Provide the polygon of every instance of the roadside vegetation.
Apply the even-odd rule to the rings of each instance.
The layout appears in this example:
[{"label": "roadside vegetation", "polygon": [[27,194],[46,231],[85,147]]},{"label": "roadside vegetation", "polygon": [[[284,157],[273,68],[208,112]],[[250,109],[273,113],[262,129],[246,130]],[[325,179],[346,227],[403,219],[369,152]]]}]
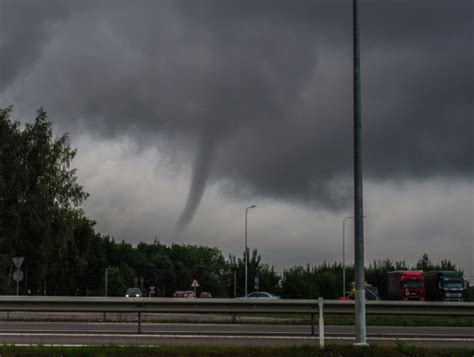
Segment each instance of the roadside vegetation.
[{"label": "roadside vegetation", "polygon": [[53,347],[39,346],[24,347],[6,346],[0,347],[0,353],[2,357],[24,357],[28,356],[49,357],[57,356],[66,357],[94,356],[113,357],[123,357],[128,356],[141,357],[162,356],[171,357],[192,356],[197,357],[216,356],[275,357],[284,357],[293,356],[298,357],[313,356],[338,357],[361,356],[373,357],[378,356],[397,357],[402,356],[435,357],[439,356],[448,357],[472,357],[474,349],[450,348],[423,348],[412,346],[402,341],[398,341],[394,347],[371,346],[367,348],[357,348],[347,345],[331,345],[323,349],[313,345],[274,347],[275,346],[243,347],[237,346],[233,347],[211,346],[170,346],[148,347],[119,347],[115,346],[105,347]]},{"label": "roadside vegetation", "polygon": [[[78,181],[77,173],[72,164],[77,152],[71,145],[67,134],[57,137],[53,136],[53,125],[42,108],[32,122],[24,125],[12,119],[13,109],[0,107],[0,294],[15,294],[16,285],[12,279],[13,268],[12,257],[21,256],[25,258],[22,268],[25,277],[20,284],[20,295],[56,295],[101,296],[105,294],[105,277],[107,273],[107,296],[123,296],[127,288],[134,286],[140,287],[147,297],[153,285],[154,296],[171,296],[175,290],[188,290],[193,279],[198,279],[201,291],[210,291],[214,297],[235,297],[244,295],[244,258],[232,256],[227,257],[216,247],[177,244],[165,245],[160,243],[160,237],[150,237],[151,243],[141,243],[135,246],[96,232],[94,220],[86,216],[81,207],[88,195]],[[249,281],[253,284],[255,277],[259,277],[259,289],[280,295],[285,298],[319,298],[333,299],[342,296],[342,265],[338,263],[307,264],[278,271],[271,265],[263,263],[258,252],[254,249],[249,260]],[[438,270],[459,270],[453,262],[444,259],[434,264],[425,253],[414,266],[409,266],[406,262],[387,259],[373,262],[366,269],[366,280],[384,293],[388,271],[405,269]],[[346,291],[350,290],[353,266],[346,266],[347,282]],[[465,300],[474,302],[474,287],[468,287]]]}]

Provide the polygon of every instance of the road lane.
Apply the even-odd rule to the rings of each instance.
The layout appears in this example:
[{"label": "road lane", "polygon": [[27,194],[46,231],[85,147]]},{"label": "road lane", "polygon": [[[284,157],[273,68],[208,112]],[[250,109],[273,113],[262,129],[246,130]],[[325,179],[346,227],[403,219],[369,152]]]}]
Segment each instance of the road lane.
[{"label": "road lane", "polygon": [[[311,330],[309,325],[280,325],[270,324],[266,325],[246,324],[208,324],[142,323],[141,328],[142,334],[179,335],[216,335],[263,336],[297,336],[305,337],[309,336]],[[3,321],[0,325],[0,333],[27,333],[62,334],[66,333],[73,334],[133,334],[137,333],[137,323],[108,323],[60,322]],[[367,336],[376,337],[449,338],[474,338],[474,327],[424,327],[402,326],[367,326]],[[354,337],[354,326],[325,326],[325,334],[331,337]],[[315,331],[318,335],[318,326],[315,326]]]},{"label": "road lane", "polygon": [[[120,346],[135,345],[141,346],[164,345],[192,345],[253,346],[259,346],[266,345],[270,346],[285,345],[319,344],[318,337],[304,336],[255,336],[223,335],[219,336],[213,335],[193,335],[129,334],[94,334],[88,333],[78,334],[16,333],[0,333],[0,339],[3,343],[19,345],[73,345],[77,346],[92,345],[116,345]],[[453,347],[474,348],[474,339],[462,338],[428,338],[408,337],[403,339],[406,343],[422,347]],[[371,344],[384,345],[394,345],[396,340],[392,337],[369,337],[367,341]],[[327,344],[337,343],[350,344],[354,343],[354,337],[329,337],[325,338]]]}]

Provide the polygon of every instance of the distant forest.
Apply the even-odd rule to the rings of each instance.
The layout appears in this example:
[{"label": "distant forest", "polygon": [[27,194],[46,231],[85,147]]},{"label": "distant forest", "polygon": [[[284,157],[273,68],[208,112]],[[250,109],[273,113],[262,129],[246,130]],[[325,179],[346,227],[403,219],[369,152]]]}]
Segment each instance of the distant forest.
[{"label": "distant forest", "polygon": [[[72,148],[67,134],[54,139],[52,125],[43,109],[38,110],[34,121],[23,126],[18,122],[11,119],[12,107],[0,108],[0,294],[15,294],[17,284],[11,279],[15,269],[11,258],[17,256],[25,257],[22,269],[24,277],[20,284],[20,294],[44,295],[123,296],[128,287],[141,287],[146,294],[150,294],[150,287],[154,287],[154,296],[171,296],[175,290],[191,290],[190,285],[194,278],[200,283],[199,291],[210,291],[214,297],[231,297],[244,295],[244,257],[225,256],[218,248],[202,246],[173,244],[169,246],[161,244],[156,238],[152,244],[140,243],[135,247],[128,243],[116,241],[95,231],[95,222],[86,216],[80,206],[89,196],[78,182],[76,171],[71,165],[77,151]],[[300,266],[296,266],[277,272],[274,267],[263,263],[257,251],[252,251],[249,260],[249,291],[254,291],[254,277],[258,276],[260,290],[274,293],[286,298],[339,298],[342,294],[342,265],[338,263]],[[446,259],[434,264],[425,253],[414,266],[408,266],[404,261],[394,262],[388,259],[371,263],[366,270],[366,281],[384,292],[388,271],[405,269],[430,270],[458,270],[455,264]],[[347,285],[346,291],[350,289],[353,273],[353,266],[346,266]],[[468,289],[467,300],[474,300],[473,287]]]}]

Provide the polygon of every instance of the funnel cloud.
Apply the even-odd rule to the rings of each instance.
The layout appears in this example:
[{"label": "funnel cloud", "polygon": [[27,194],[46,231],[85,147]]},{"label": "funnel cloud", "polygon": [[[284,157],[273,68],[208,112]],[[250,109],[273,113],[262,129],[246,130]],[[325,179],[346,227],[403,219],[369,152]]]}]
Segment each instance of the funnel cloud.
[{"label": "funnel cloud", "polygon": [[177,222],[176,226],[178,233],[184,230],[188,227],[192,220],[198,207],[204,193],[212,162],[212,157],[215,144],[212,139],[210,140],[203,134],[194,163],[191,182],[190,189],[185,206]]}]

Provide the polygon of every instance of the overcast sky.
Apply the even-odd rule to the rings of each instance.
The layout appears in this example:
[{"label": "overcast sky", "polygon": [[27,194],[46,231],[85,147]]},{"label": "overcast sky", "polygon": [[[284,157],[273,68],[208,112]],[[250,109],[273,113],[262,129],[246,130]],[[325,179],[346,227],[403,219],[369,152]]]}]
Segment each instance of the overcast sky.
[{"label": "overcast sky", "polygon": [[[174,242],[218,246],[225,254],[243,253],[244,212],[247,205],[259,205],[249,212],[249,247],[258,249],[264,260],[278,267],[342,260],[342,219],[353,214],[352,179],[352,1],[306,0],[279,0],[71,1],[0,0],[0,105],[15,105],[15,118],[29,121],[39,106],[45,107],[59,134],[68,131],[79,153],[76,162],[80,182],[91,195],[84,207],[86,214],[97,221],[98,231],[134,243],[157,239],[166,244]],[[413,263],[426,251],[433,260],[452,259],[474,279],[473,95],[474,91],[473,6],[472,0],[360,0],[366,262],[388,257]],[[353,257],[353,221],[346,221],[348,260]]]}]

